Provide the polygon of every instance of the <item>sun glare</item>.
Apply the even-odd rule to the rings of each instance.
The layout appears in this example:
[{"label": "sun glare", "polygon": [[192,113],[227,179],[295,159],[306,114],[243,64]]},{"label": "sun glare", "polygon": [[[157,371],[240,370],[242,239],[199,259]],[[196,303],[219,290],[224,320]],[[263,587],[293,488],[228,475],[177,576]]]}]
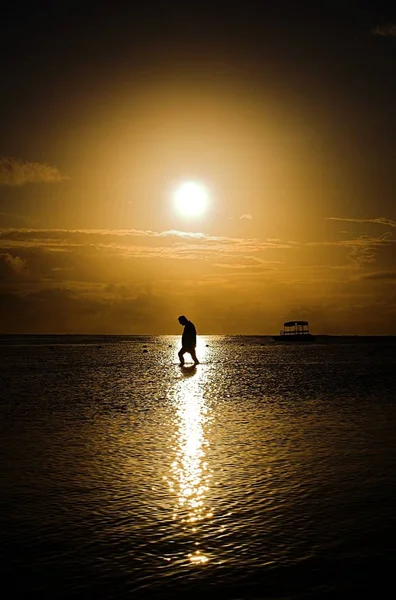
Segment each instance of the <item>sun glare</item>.
[{"label": "sun glare", "polygon": [[175,195],[175,205],[178,212],[184,216],[193,217],[203,214],[207,206],[208,200],[208,194],[206,188],[201,184],[194,182],[184,182],[177,188]]}]

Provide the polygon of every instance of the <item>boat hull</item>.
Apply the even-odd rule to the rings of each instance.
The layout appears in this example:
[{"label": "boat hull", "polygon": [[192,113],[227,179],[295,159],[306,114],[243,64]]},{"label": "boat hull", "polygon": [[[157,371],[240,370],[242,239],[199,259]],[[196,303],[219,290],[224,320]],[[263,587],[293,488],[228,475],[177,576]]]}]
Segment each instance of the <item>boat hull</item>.
[{"label": "boat hull", "polygon": [[300,343],[313,342],[315,341],[315,337],[311,334],[297,334],[295,335],[279,335],[273,336],[273,340],[278,342],[287,343]]}]

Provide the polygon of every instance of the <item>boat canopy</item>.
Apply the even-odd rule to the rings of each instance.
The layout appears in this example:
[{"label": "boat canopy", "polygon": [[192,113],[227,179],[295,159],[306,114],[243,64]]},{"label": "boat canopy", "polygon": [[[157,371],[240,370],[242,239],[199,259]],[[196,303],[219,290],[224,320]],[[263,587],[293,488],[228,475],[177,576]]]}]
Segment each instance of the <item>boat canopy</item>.
[{"label": "boat canopy", "polygon": [[302,326],[308,326],[308,322],[306,321],[289,321],[284,323],[284,327]]}]

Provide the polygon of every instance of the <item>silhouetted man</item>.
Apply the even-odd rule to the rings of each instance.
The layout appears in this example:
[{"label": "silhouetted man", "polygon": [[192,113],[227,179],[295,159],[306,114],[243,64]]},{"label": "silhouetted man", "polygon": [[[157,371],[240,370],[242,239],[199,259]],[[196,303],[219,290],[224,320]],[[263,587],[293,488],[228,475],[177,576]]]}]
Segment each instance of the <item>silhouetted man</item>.
[{"label": "silhouetted man", "polygon": [[184,364],[184,353],[189,352],[195,364],[200,364],[196,356],[195,348],[196,346],[196,329],[193,323],[184,316],[180,316],[178,319],[179,323],[184,326],[184,330],[182,336],[182,347],[178,354],[180,361],[181,366],[185,365]]}]

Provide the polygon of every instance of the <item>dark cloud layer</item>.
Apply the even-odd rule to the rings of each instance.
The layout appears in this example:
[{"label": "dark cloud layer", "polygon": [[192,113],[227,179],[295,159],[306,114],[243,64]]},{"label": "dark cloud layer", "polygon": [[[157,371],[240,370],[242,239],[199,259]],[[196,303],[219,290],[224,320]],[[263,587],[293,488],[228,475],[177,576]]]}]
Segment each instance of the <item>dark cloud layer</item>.
[{"label": "dark cloud layer", "polygon": [[396,271],[392,271],[390,272],[382,272],[372,273],[366,274],[362,276],[362,279],[374,281],[386,281],[395,282],[396,280]]},{"label": "dark cloud layer", "polygon": [[0,332],[5,333],[49,333],[53,332],[66,333],[84,332],[89,333],[129,333],[133,332],[142,333],[154,333],[160,331],[165,321],[171,322],[172,317],[166,300],[145,292],[126,298],[121,296],[112,298],[99,295],[95,297],[85,295],[72,290],[60,287],[51,289],[43,289],[23,295],[10,291],[6,293],[0,294]]}]

